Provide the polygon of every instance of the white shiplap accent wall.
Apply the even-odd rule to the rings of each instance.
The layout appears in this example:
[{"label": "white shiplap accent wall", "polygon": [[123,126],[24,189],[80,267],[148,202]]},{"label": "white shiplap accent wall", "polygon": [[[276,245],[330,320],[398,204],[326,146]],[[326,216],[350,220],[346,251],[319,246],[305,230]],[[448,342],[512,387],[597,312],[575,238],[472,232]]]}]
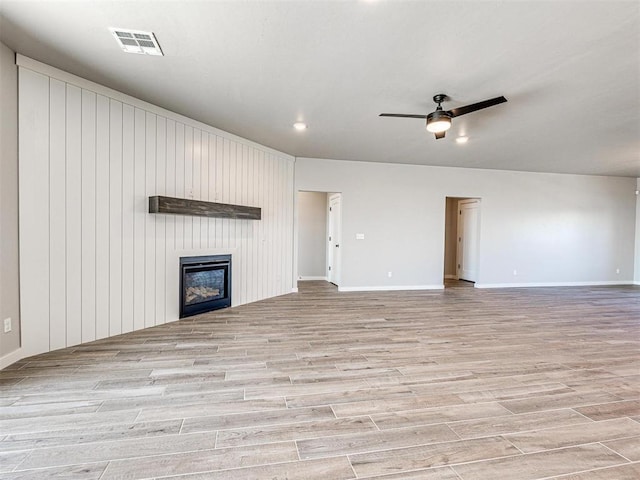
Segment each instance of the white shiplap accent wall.
[{"label": "white shiplap accent wall", "polygon": [[[293,158],[28,59],[19,55],[19,145],[21,301],[24,355],[31,355],[178,320],[177,259],[182,255],[233,253],[233,306],[292,292],[293,226]],[[163,195],[262,207],[262,221],[238,220],[148,214],[148,196]]]}]

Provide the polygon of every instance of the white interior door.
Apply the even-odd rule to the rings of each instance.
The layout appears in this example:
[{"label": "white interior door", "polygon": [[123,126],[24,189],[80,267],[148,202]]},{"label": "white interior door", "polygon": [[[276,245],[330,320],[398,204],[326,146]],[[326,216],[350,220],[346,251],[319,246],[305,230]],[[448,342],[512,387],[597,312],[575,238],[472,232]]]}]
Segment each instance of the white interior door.
[{"label": "white interior door", "polygon": [[329,196],[329,203],[328,224],[329,228],[328,243],[328,253],[327,257],[328,261],[328,281],[336,285],[340,285],[340,271],[341,257],[340,252],[341,230],[341,194],[333,194]]},{"label": "white interior door", "polygon": [[477,278],[479,248],[479,222],[480,200],[476,199],[469,199],[458,201],[458,220],[457,227],[458,235],[457,264],[458,278],[464,280],[475,282]]}]

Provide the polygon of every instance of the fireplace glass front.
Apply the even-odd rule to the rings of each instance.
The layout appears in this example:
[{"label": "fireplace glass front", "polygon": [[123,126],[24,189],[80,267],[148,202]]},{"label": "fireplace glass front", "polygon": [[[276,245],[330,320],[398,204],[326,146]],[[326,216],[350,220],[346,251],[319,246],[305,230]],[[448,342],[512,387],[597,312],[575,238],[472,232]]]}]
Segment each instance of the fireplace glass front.
[{"label": "fireplace glass front", "polygon": [[231,306],[231,255],[217,255],[212,256],[184,257],[180,258],[181,281],[180,290],[180,318]]}]

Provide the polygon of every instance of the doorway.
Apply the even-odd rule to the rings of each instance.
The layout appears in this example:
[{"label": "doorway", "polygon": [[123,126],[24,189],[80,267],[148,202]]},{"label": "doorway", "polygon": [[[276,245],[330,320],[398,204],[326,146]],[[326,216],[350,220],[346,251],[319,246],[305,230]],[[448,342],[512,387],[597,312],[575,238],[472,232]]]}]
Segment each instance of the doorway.
[{"label": "doorway", "polygon": [[329,195],[328,222],[328,227],[329,233],[328,237],[327,256],[328,261],[327,266],[328,280],[336,286],[340,286],[340,277],[341,255],[340,245],[341,239],[341,194],[338,193]]},{"label": "doorway", "polygon": [[444,273],[445,285],[454,285],[456,280],[461,281],[475,283],[478,278],[479,257],[480,198],[446,197],[445,226],[445,246]]},{"label": "doorway", "polygon": [[327,273],[328,197],[327,192],[298,191],[297,196],[297,210],[298,214],[296,244],[297,257],[296,280],[311,281],[328,280]]},{"label": "doorway", "polygon": [[297,207],[296,262],[296,281],[321,281],[330,282],[336,286],[340,284],[341,270],[341,194],[332,192],[297,191]]}]

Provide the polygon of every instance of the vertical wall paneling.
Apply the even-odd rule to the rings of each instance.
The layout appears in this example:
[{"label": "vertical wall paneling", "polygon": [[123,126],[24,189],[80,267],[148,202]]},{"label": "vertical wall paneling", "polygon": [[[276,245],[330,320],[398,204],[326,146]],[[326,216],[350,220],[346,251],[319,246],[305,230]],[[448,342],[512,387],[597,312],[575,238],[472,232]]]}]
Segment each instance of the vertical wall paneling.
[{"label": "vertical wall paneling", "polygon": [[[248,146],[242,144],[242,169],[238,179],[237,189],[241,194],[240,203],[246,205],[250,205],[248,198],[247,184],[248,170]],[[242,261],[242,278],[248,278],[248,267],[249,259],[248,244],[249,226],[254,222],[243,220],[241,224],[241,240],[242,244],[241,249],[242,253],[241,257]],[[240,298],[240,303],[246,303],[248,298],[248,287],[249,281],[243,283],[242,295]]]},{"label": "vertical wall paneling", "polygon": [[[257,298],[262,299],[264,298],[264,283],[257,280],[264,275],[263,271],[264,261],[263,249],[264,243],[264,226],[266,222],[261,221],[258,230],[257,250],[256,257],[257,258],[256,265],[257,294]],[[258,202],[262,209],[262,218],[267,220],[268,210],[264,201],[263,190],[263,184],[265,179],[264,166],[264,152],[258,152],[256,183],[256,192],[258,192]]]},{"label": "vertical wall paneling", "polygon": [[146,242],[145,233],[145,226],[148,208],[145,185],[146,179],[146,114],[144,110],[135,107],[134,116],[134,238],[134,283],[133,288],[134,318],[134,331],[145,327],[145,322],[145,246]]},{"label": "vertical wall paneling", "polygon": [[51,350],[66,347],[66,309],[67,305],[66,278],[66,180],[66,87],[65,83],[51,78],[49,85],[49,155],[50,169],[49,182],[49,222],[50,240],[49,244],[50,288],[50,318],[49,333]]},{"label": "vertical wall paneling", "polygon": [[[245,278],[247,279],[246,286],[246,299],[252,298],[253,274],[251,267],[254,258],[251,246],[253,242],[254,230],[255,222],[247,222],[247,226],[246,241],[243,249],[246,261],[245,263],[246,269]],[[256,205],[253,199],[252,185],[253,179],[252,172],[253,159],[251,149],[247,147],[246,158],[245,174],[243,178],[243,184],[242,188],[245,193],[246,199],[246,204],[252,206]]]},{"label": "vertical wall paneling", "polygon": [[[287,167],[280,162],[278,162],[278,182],[280,186],[278,197],[278,227],[275,231],[280,232],[284,227],[286,219],[284,208],[285,208],[285,195],[286,181],[283,175],[286,175]],[[287,275],[285,268],[287,262],[283,261],[278,263],[279,268],[278,275],[281,279],[278,283],[278,292],[282,290],[282,286],[286,281]],[[279,247],[276,255],[278,259],[284,259],[284,248],[289,243],[285,240],[277,243]]]},{"label": "vertical wall paneling", "polygon": [[281,162],[277,162],[277,158],[275,164],[276,165],[277,173],[275,180],[278,184],[278,189],[277,200],[278,204],[276,209],[277,217],[276,233],[274,236],[274,244],[276,249],[275,254],[276,261],[275,259],[277,274],[277,281],[276,290],[273,295],[277,295],[281,290],[283,281],[285,277],[283,269],[285,262],[281,260],[283,257],[283,246],[285,242],[276,240],[277,232],[280,232],[284,225],[283,222],[283,211],[284,205],[283,198],[283,194],[285,186],[283,177],[285,169]]},{"label": "vertical wall paneling", "polygon": [[[216,201],[216,194],[215,190],[216,186],[216,173],[215,166],[217,162],[216,157],[217,154],[216,139],[215,135],[208,134],[208,142],[209,146],[208,148],[209,156],[208,185],[209,187],[208,200],[214,202]],[[208,238],[207,247],[211,248],[214,244],[215,240],[215,231],[216,223],[214,218],[208,218]]]},{"label": "vertical wall paneling", "polygon": [[276,246],[273,242],[273,235],[275,228],[275,223],[277,222],[276,201],[278,187],[276,182],[273,181],[275,176],[274,156],[270,154],[269,157],[269,174],[268,181],[269,183],[273,182],[273,189],[274,195],[269,195],[268,199],[270,210],[269,232],[268,239],[269,237],[268,254],[269,263],[268,270],[268,276],[274,280],[269,286],[268,297],[273,296],[277,283],[277,276],[274,258],[274,250]]},{"label": "vertical wall paneling", "polygon": [[[156,271],[155,267],[156,257],[155,253],[156,249],[156,218],[146,214],[145,217],[145,274],[144,278],[145,290],[144,295],[145,301],[145,327],[150,327],[156,324],[156,286],[155,275]],[[156,139],[157,129],[156,124],[157,120],[156,115],[146,112],[146,160],[145,199],[155,194],[156,188],[156,150],[157,146]]]},{"label": "vertical wall paneling", "polygon": [[[258,258],[257,253],[259,234],[260,222],[251,224],[251,242],[248,248],[251,261],[249,270],[250,294],[252,298],[258,296],[257,267]],[[256,187],[259,175],[257,170],[258,162],[258,152],[253,149],[250,153],[250,173],[247,178],[248,184],[249,198],[252,206],[256,206],[261,205],[259,198],[259,193]]]},{"label": "vertical wall paneling", "polygon": [[286,263],[286,281],[283,285],[283,290],[288,288],[297,290],[297,283],[294,279],[297,275],[294,269],[295,256],[293,254],[295,248],[294,241],[294,236],[293,229],[289,230],[289,225],[294,225],[294,212],[293,207],[288,208],[289,205],[293,205],[295,192],[294,181],[295,170],[293,162],[287,162],[286,167],[287,171],[286,175],[287,177],[286,181],[287,185],[285,192],[285,203],[287,220],[285,226],[285,231],[288,230],[288,234],[286,234],[286,245],[284,254]]},{"label": "vertical wall paneling", "polygon": [[82,93],[80,88],[66,84],[66,136],[65,140],[66,154],[66,258],[66,337],[65,346],[78,344],[82,342],[82,223],[82,135]]},{"label": "vertical wall paneling", "polygon": [[281,242],[278,241],[278,232],[281,225],[281,216],[280,212],[281,204],[281,197],[282,183],[280,178],[281,172],[280,162],[278,162],[274,154],[272,157],[273,171],[274,172],[272,180],[275,185],[275,191],[273,196],[274,204],[274,221],[272,231],[272,257],[274,273],[274,278],[276,279],[272,293],[273,296],[277,295],[280,290],[282,278],[281,273],[280,251],[281,247]]},{"label": "vertical wall paneling", "polygon": [[96,93],[82,89],[82,130],[81,134],[82,144],[81,214],[82,218],[81,259],[82,269],[81,273],[82,281],[81,289],[82,305],[81,315],[82,327],[82,342],[94,341],[96,337],[96,187]]},{"label": "vertical wall paneling", "polygon": [[109,204],[109,173],[110,162],[109,153],[110,145],[109,141],[110,113],[109,98],[98,94],[96,108],[96,243],[96,339],[104,338],[109,336],[109,315],[110,301],[109,292],[110,288],[109,275],[110,262],[109,257],[110,253],[109,246],[109,225],[110,221]]},{"label": "vertical wall paneling", "polygon": [[[275,286],[275,278],[273,270],[273,257],[271,237],[272,233],[272,227],[275,216],[273,209],[273,196],[267,194],[265,202],[268,213],[267,216],[267,222],[265,223],[266,235],[266,245],[265,260],[266,258],[265,274],[267,278],[271,278],[273,281],[266,285],[267,289],[265,293],[265,298],[272,296],[273,287]],[[266,193],[269,184],[270,184],[273,177],[273,168],[272,155],[268,154],[266,157],[266,171],[264,189]]]},{"label": "vertical wall paneling", "polygon": [[[155,221],[155,293],[156,297],[155,316],[155,320],[156,324],[166,323],[165,313],[166,266],[166,256],[165,252],[166,244],[166,215],[152,217]],[[155,182],[155,195],[166,195],[166,142],[166,118],[158,116],[156,123],[156,166],[155,171],[156,175]]]},{"label": "vertical wall paneling", "polygon": [[[184,153],[184,187],[185,197],[192,199],[194,198],[193,191],[193,148],[194,128],[189,126],[185,126],[184,143],[185,150]],[[184,217],[184,230],[185,248],[193,249],[193,231],[194,219],[192,216]]]},{"label": "vertical wall paneling", "polygon": [[[227,202],[233,204],[237,204],[235,186],[235,179],[237,174],[238,150],[238,146],[237,142],[231,142],[229,156],[229,165],[227,191]],[[236,233],[238,222],[234,221],[229,221],[228,224],[229,230],[228,245],[230,246],[236,237]]]},{"label": "vertical wall paneling", "polygon": [[[209,149],[208,151],[209,144],[207,132],[202,132],[201,143],[201,151],[200,174],[198,179],[199,181],[200,199],[204,201],[209,201],[208,183],[209,169]],[[199,245],[200,248],[206,248],[208,243],[208,218],[201,218]]]},{"label": "vertical wall paneling", "polygon": [[[185,125],[177,122],[175,136],[175,196],[179,198],[187,198],[185,190],[185,130]],[[175,249],[181,249],[187,248],[185,244],[185,224],[188,219],[182,215],[175,218],[175,238],[176,240]]]},{"label": "vertical wall paneling", "polygon": [[123,104],[122,117],[122,239],[122,334],[134,330],[134,239],[135,195],[134,185],[135,181],[135,111],[132,105]]},{"label": "vertical wall paneling", "polygon": [[[247,220],[241,220],[236,223],[236,240],[240,254],[236,255],[238,262],[238,271],[240,274],[240,288],[238,288],[237,301],[243,304],[244,300],[244,293],[247,283],[244,269],[245,253],[246,252],[244,244],[244,226]],[[247,205],[243,198],[244,192],[238,187],[241,185],[242,181],[241,177],[243,173],[244,151],[244,145],[239,143],[236,152],[236,167],[235,184],[233,188],[236,193],[235,203]]]},{"label": "vertical wall paneling", "polygon": [[[26,355],[48,351],[50,347],[50,240],[49,204],[50,198],[49,92],[50,77],[29,70],[19,69],[19,132],[29,132],[29,135],[20,135],[19,140],[20,161],[19,166],[19,177],[20,181],[19,196],[20,214],[19,218],[20,242],[20,304],[22,345]],[[37,292],[37,302],[34,298],[29,292]]]},{"label": "vertical wall paneling", "polygon": [[[179,292],[178,259],[181,255],[233,254],[233,306],[292,291],[291,273],[293,218],[293,158],[284,155],[48,67],[41,74],[21,66],[19,95],[21,303],[25,353],[34,354],[177,320]],[[263,219],[258,221],[148,214],[148,196],[164,195],[262,207]],[[37,291],[37,302],[28,294]]]},{"label": "vertical wall paneling", "polygon": [[[192,198],[199,200],[202,200],[201,191],[201,184],[200,180],[201,176],[201,144],[202,132],[198,129],[194,129],[193,134],[192,155],[193,159],[192,164]],[[192,217],[193,227],[193,239],[192,248],[197,249],[201,248],[201,217]]]},{"label": "vertical wall paneling", "polygon": [[[224,137],[224,143],[222,163],[222,188],[220,194],[222,203],[230,203],[229,194],[229,186],[231,146],[232,142],[228,139]],[[229,244],[229,219],[222,219],[222,242],[221,246],[224,248],[228,248]]]},{"label": "vertical wall paneling", "polygon": [[109,316],[109,336],[122,334],[122,178],[122,157],[123,149],[122,114],[123,108],[122,103],[111,99],[110,104],[110,113],[109,136],[110,140],[109,155],[110,159],[109,168],[109,280],[110,287],[109,292],[110,303]]},{"label": "vertical wall paneling", "polygon": [[[216,150],[215,183],[215,202],[223,202],[222,198],[223,180],[224,149],[224,139],[219,136],[216,136]],[[222,233],[224,219],[216,218],[215,221],[215,235],[214,246],[221,246],[223,243],[223,231]]]},{"label": "vertical wall paneling", "polygon": [[[176,197],[176,122],[167,118],[166,127],[166,174],[165,191],[167,196]],[[167,276],[165,284],[165,321],[170,321],[178,317],[179,313],[176,307],[177,303],[173,300],[178,297],[179,282],[177,276]],[[176,249],[176,223],[179,219],[174,215],[170,215],[165,218],[166,231],[165,240],[165,269],[169,259],[170,253]]]},{"label": "vertical wall paneling", "polygon": [[283,200],[283,193],[284,185],[282,176],[285,171],[280,161],[274,156],[275,175],[274,180],[278,185],[277,194],[275,198],[277,203],[276,207],[277,223],[274,228],[273,236],[274,248],[274,262],[277,278],[276,287],[273,293],[274,295],[278,295],[281,290],[283,281],[283,270],[284,260],[282,256],[282,250],[284,242],[279,239],[279,233],[283,227],[283,212],[280,210],[284,207]]},{"label": "vertical wall paneling", "polygon": [[[251,271],[250,280],[252,284],[252,298],[259,298],[259,274],[258,265],[259,259],[258,252],[260,241],[260,229],[262,222],[253,224],[253,240],[251,248],[253,261]],[[259,178],[259,173],[258,169],[260,152],[254,150],[252,153],[252,180],[250,187],[252,201],[254,206],[261,205],[258,187]]]}]

